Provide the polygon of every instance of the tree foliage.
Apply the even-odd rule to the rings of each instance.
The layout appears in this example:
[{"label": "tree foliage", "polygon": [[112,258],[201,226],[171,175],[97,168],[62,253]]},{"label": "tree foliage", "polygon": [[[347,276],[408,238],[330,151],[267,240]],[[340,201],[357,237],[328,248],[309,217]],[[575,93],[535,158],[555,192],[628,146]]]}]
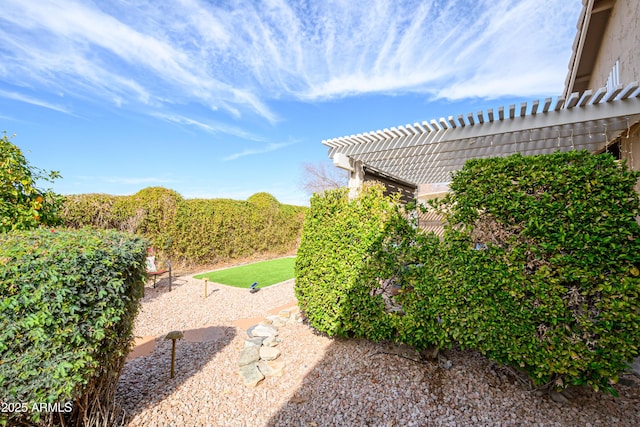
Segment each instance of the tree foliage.
[{"label": "tree foliage", "polygon": [[58,212],[63,199],[48,189],[42,189],[36,186],[38,180],[52,182],[61,176],[57,171],[45,171],[30,165],[20,149],[12,143],[5,133],[0,140],[0,233],[16,229],[28,229],[43,225],[55,225],[59,223]]}]

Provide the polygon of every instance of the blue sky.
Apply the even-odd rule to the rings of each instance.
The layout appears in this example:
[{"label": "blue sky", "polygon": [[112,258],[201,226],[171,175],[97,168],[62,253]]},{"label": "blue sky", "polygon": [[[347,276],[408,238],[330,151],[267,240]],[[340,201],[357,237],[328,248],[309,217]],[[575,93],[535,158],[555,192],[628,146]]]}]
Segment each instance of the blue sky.
[{"label": "blue sky", "polygon": [[17,136],[12,141],[22,149],[33,166],[60,171],[63,177],[51,186],[58,194],[92,193],[131,194],[151,185],[173,189],[186,198],[230,198],[242,200],[261,190],[271,193],[284,203],[308,205],[308,197],[300,187],[303,163],[329,162],[322,140],[562,94],[581,4],[581,0],[487,0],[447,1],[311,0],[307,1],[129,0],[74,1],[68,0],[4,0],[0,20],[0,130]]}]

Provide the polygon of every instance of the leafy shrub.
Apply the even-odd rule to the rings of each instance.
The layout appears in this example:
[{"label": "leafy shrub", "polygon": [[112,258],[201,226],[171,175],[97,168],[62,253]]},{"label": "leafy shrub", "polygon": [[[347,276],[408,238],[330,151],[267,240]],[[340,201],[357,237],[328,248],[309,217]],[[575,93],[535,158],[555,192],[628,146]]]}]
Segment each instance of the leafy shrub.
[{"label": "leafy shrub", "polygon": [[313,327],[332,336],[355,336],[378,340],[392,337],[393,330],[382,299],[371,292],[379,286],[377,279],[386,275],[378,266],[371,263],[373,254],[383,245],[386,226],[397,213],[393,200],[383,196],[383,186],[365,186],[357,199],[349,200],[346,189],[329,190],[320,195],[315,193],[311,199],[311,206],[305,218],[301,243],[297,253],[295,268],[296,281],[295,292],[299,305]]},{"label": "leafy shrub", "polygon": [[162,249],[170,244],[166,240],[166,231],[174,225],[178,205],[184,200],[177,192],[160,187],[148,187],[131,196],[117,196],[102,194],[67,195],[63,208],[62,215],[65,227],[78,228],[86,226],[107,229],[111,228],[123,231],[140,234],[153,239],[155,247]]},{"label": "leafy shrub", "polygon": [[402,321],[409,329],[403,332],[403,339],[432,341],[446,345],[453,342],[479,350],[494,360],[524,369],[537,385],[547,384],[558,387],[574,384],[586,384],[612,392],[617,375],[638,352],[640,337],[640,258],[639,227],[635,219],[638,214],[638,195],[633,189],[639,174],[628,170],[609,155],[594,156],[582,151],[527,157],[516,155],[504,158],[470,160],[454,177],[450,193],[439,206],[448,221],[442,246],[422,245],[424,265],[405,278],[414,288],[400,297],[407,315]]},{"label": "leafy shrub", "polygon": [[376,189],[366,189],[358,199],[350,201],[343,190],[312,197],[296,262],[296,295],[312,326],[330,335],[396,339],[422,349],[432,346],[445,348],[455,345],[478,350],[493,360],[525,371],[536,385],[560,388],[581,383],[616,394],[614,388],[618,375],[639,352],[640,332],[640,227],[636,221],[639,210],[639,195],[633,190],[640,173],[631,171],[608,155],[592,155],[585,151],[538,156],[523,156],[470,160],[453,178],[449,195],[435,204],[446,221],[444,239],[417,230]]},{"label": "leafy shrub", "polygon": [[223,260],[251,255],[251,244],[249,237],[253,235],[257,237],[260,230],[254,230],[248,226],[251,213],[249,205],[245,202],[223,199],[190,199],[180,205],[173,234],[174,238],[174,245],[172,249],[178,254],[182,254],[187,259],[195,263],[217,262]]},{"label": "leafy shrub", "polygon": [[[73,402],[73,411],[65,417],[78,425],[111,405],[118,379],[131,343],[134,321],[143,292],[147,240],[114,231],[97,231],[83,230],[54,232],[40,229],[33,231],[10,232],[0,235],[0,361],[0,387],[3,401],[25,403],[29,409],[33,404]],[[10,425],[29,421],[52,424],[59,414],[31,412],[9,414]]]},{"label": "leafy shrub", "polygon": [[247,199],[248,202],[256,206],[260,209],[269,211],[269,210],[273,211],[277,210],[280,204],[276,198],[272,195],[268,193],[264,192],[260,192],[254,194]]},{"label": "leafy shrub", "polygon": [[183,201],[183,198],[175,191],[159,187],[150,187],[142,190],[135,194],[132,198],[127,199],[130,208],[125,211],[134,213],[134,217],[128,217],[134,219],[133,224],[135,224],[135,232],[140,234],[153,240],[153,244],[159,253],[166,253],[170,252],[170,248],[173,240],[171,235],[171,231],[175,224],[178,207]]},{"label": "leafy shrub", "polygon": [[62,202],[61,198],[50,190],[46,190],[36,187],[36,180],[53,181],[61,176],[55,171],[48,172],[37,168],[30,165],[19,148],[10,142],[5,133],[0,140],[0,233],[15,229],[27,229],[34,228],[40,225],[55,225],[59,223],[58,211]]},{"label": "leafy shrub", "polygon": [[267,193],[256,193],[246,201],[238,201],[226,199],[184,199],[174,191],[158,187],[144,189],[132,196],[115,196],[100,194],[91,194],[67,196],[62,215],[66,226],[75,228],[86,226],[115,229],[140,234],[151,240],[160,258],[169,258],[181,264],[205,264],[258,254],[277,254],[288,253],[296,248],[301,231],[305,208],[281,204],[272,196]]},{"label": "leafy shrub", "polygon": [[141,220],[141,215],[136,216],[130,207],[131,203],[127,201],[131,198],[127,196],[115,196],[104,194],[85,194],[81,195],[66,195],[61,214],[64,221],[64,226],[70,228],[81,228],[87,226],[106,229],[112,228],[124,231],[135,232],[139,227]]}]

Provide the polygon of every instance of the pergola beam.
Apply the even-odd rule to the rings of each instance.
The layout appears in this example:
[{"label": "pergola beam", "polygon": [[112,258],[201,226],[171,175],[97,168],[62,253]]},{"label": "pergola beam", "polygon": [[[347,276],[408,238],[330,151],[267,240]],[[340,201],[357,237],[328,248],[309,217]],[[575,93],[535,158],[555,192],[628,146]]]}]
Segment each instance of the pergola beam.
[{"label": "pergola beam", "polygon": [[503,156],[518,152],[526,155],[548,153],[558,150],[585,149],[596,151],[640,121],[640,85],[636,81],[624,87],[619,86],[608,92],[605,88],[568,95],[568,99],[559,96],[554,103],[552,98],[532,102],[530,112],[527,116],[527,102],[522,102],[516,113],[516,104],[510,104],[507,118],[503,107],[499,107],[497,117],[492,109],[488,109],[486,116],[482,110],[474,114],[450,116],[397,127],[322,141],[329,149],[329,157],[333,158],[337,152],[377,170],[411,183],[441,182],[448,179],[451,172],[461,168],[469,158]]}]

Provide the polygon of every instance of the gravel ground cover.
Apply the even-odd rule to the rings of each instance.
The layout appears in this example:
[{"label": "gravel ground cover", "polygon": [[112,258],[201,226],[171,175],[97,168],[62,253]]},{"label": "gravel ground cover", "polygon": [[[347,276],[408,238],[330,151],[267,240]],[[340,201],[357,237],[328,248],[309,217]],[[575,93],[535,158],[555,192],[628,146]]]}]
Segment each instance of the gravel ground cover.
[{"label": "gravel ground cover", "polygon": [[[175,281],[172,293],[161,283],[157,290],[147,286],[135,330],[137,336],[156,336],[156,347],[150,355],[130,360],[125,366],[117,390],[116,401],[126,413],[126,425],[135,426],[506,426],[640,426],[640,380],[626,374],[617,388],[620,396],[616,398],[581,387],[567,390],[568,403],[556,403],[545,394],[530,390],[510,372],[472,351],[448,350],[444,354],[453,364],[447,370],[439,363],[421,363],[413,350],[405,346],[388,343],[373,343],[363,340],[338,340],[319,335],[303,323],[288,324],[279,330],[281,356],[277,359],[286,365],[281,377],[268,377],[255,388],[245,387],[238,373],[237,361],[246,336],[245,330],[237,325],[244,319],[264,317],[273,309],[295,302],[292,281],[268,287],[253,294],[244,289],[209,284],[208,298],[203,298],[202,281],[183,275]],[[196,329],[215,328],[215,339],[198,342],[182,340],[177,343],[176,376],[170,380],[171,341],[162,339],[169,331]]]}]

